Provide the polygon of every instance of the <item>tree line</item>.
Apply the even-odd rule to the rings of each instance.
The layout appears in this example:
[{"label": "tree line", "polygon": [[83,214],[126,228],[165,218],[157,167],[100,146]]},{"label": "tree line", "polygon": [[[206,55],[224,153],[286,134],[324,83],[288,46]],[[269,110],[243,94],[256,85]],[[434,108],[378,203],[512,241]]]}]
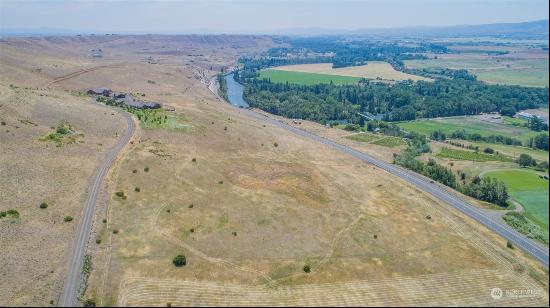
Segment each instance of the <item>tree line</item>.
[{"label": "tree line", "polygon": [[[509,195],[507,188],[503,182],[493,178],[485,177],[481,178],[476,176],[472,180],[468,182],[464,173],[459,171],[455,174],[452,170],[438,163],[434,159],[430,159],[427,163],[418,160],[417,156],[431,151],[426,137],[420,134],[407,135],[408,141],[408,147],[403,153],[394,155],[394,163],[414,171],[474,198],[484,201],[496,204],[503,207],[507,207]],[[456,178],[458,174],[461,178]]]},{"label": "tree line", "polygon": [[359,123],[360,117],[356,112],[368,112],[372,114],[385,114],[384,121],[401,121],[447,116],[474,115],[486,112],[497,112],[504,108],[519,110],[548,106],[548,89],[516,86],[490,85],[475,80],[459,79],[437,79],[433,82],[419,81],[406,81],[390,84],[361,80],[357,85],[340,85],[328,84],[302,85],[286,83],[274,83],[268,79],[250,78],[238,73],[237,80],[246,85],[245,98],[252,106],[283,116],[300,118],[323,122],[334,120],[346,120],[353,123]]}]

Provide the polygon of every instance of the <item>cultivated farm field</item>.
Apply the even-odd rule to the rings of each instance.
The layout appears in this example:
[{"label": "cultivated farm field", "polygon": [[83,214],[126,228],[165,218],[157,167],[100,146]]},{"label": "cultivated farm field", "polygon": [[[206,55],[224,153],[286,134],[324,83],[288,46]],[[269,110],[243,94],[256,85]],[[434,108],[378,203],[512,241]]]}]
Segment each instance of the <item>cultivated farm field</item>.
[{"label": "cultivated farm field", "polygon": [[549,180],[541,179],[538,173],[524,169],[509,169],[507,170],[497,170],[485,173],[484,176],[489,176],[494,177],[504,182],[507,186],[512,197],[524,206],[526,212],[526,216],[546,230],[548,230],[549,208]]},{"label": "cultivated farm field", "polygon": [[301,72],[295,72],[272,69],[268,69],[260,72],[259,78],[265,78],[269,79],[273,82],[287,83],[285,82],[300,84],[304,85],[327,84],[332,83],[336,85],[353,84],[358,83],[361,78],[357,77],[335,75],[315,73]]},{"label": "cultivated farm field", "polygon": [[537,87],[546,87],[549,83],[548,57],[544,58],[514,58],[503,56],[495,57],[466,54],[458,55],[438,55],[437,59],[433,58],[424,60],[406,60],[405,62],[407,67],[421,69],[439,68],[462,69],[466,69],[478,77],[478,79],[490,83],[528,86]]},{"label": "cultivated farm field", "polygon": [[356,83],[362,78],[374,80],[388,81],[411,80],[415,81],[422,80],[427,81],[431,79],[401,72],[394,69],[389,63],[380,61],[369,61],[367,65],[355,66],[333,69],[331,63],[305,64],[280,66],[265,70],[260,73],[260,78],[269,78],[273,81],[282,82],[290,82],[304,84],[327,83],[331,81],[336,84]]},{"label": "cultivated farm field", "polygon": [[426,119],[419,119],[414,121],[402,122],[397,123],[398,126],[408,131],[414,131],[429,136],[432,132],[440,130],[449,136],[455,131],[460,130],[464,130],[470,134],[476,133],[482,136],[501,135],[513,136],[515,138],[525,141],[537,134],[537,132],[532,131],[524,127],[520,127],[503,123],[497,123],[480,120],[479,118],[470,116],[459,116],[455,117],[449,117]]}]

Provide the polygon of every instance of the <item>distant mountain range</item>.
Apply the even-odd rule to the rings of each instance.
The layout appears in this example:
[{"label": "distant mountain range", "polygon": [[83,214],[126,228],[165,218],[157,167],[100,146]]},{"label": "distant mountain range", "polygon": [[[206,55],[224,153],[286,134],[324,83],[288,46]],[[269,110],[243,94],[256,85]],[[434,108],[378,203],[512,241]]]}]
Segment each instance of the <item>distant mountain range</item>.
[{"label": "distant mountain range", "polygon": [[[538,39],[549,39],[549,19],[533,21],[514,23],[502,23],[475,25],[465,25],[434,27],[430,26],[399,27],[397,28],[368,28],[352,30],[341,29],[309,28],[283,29],[266,33],[245,33],[248,34],[265,34],[288,35],[303,36],[336,35],[371,36],[390,37],[481,37],[485,36],[509,38]],[[63,29],[44,29],[0,29],[0,37],[13,36],[63,36],[81,34],[90,34],[94,31],[79,31]],[[182,32],[181,34],[224,34],[223,31],[217,31],[211,30]],[[138,33],[117,33],[120,34],[140,34]],[[94,32],[97,34],[106,34],[102,32]],[[168,33],[172,35],[177,33]]]},{"label": "distant mountain range", "polygon": [[315,28],[286,29],[278,32],[278,34],[295,35],[357,35],[380,36],[398,36],[431,37],[437,36],[454,37],[473,37],[490,36],[514,38],[548,39],[549,35],[549,19],[542,20],[516,23],[502,23],[475,25],[463,25],[439,27],[418,26],[414,27],[384,28],[369,28],[353,30],[346,30]]}]

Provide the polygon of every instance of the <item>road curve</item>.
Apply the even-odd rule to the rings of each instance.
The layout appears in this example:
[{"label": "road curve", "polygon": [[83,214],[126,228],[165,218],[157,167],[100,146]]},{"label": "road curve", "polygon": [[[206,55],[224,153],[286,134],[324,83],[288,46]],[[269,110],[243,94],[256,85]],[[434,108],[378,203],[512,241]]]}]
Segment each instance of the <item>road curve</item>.
[{"label": "road curve", "polygon": [[385,162],[365,153],[320,136],[273,119],[264,115],[249,109],[240,109],[250,116],[288,130],[296,134],[326,145],[347,154],[372,164],[394,175],[399,177],[425,192],[452,206],[508,240],[512,243],[537,259],[547,268],[549,263],[549,254],[548,247],[545,247],[515,230],[499,219],[494,219],[491,215],[468,202],[460,196],[443,188],[439,185],[431,182],[424,177],[418,174],[390,163]]},{"label": "road curve", "polygon": [[107,173],[121,151],[130,141],[136,129],[135,123],[131,115],[123,111],[119,111],[127,121],[127,128],[123,136],[118,141],[114,147],[110,150],[95,174],[89,187],[87,200],[80,220],[80,224],[77,231],[77,235],[72,246],[72,253],[70,257],[70,262],[61,294],[58,302],[58,306],[63,307],[75,307],[78,303],[78,298],[81,282],[84,257],[91,229],[97,199],[103,185],[104,180]]}]

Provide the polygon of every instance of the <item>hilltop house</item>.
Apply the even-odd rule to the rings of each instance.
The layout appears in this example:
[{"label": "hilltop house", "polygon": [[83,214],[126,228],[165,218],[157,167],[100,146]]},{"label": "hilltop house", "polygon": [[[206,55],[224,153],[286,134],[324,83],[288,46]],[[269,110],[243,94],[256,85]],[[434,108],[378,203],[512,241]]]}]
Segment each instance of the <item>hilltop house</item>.
[{"label": "hilltop house", "polygon": [[87,94],[92,95],[100,95],[108,97],[112,94],[112,91],[110,89],[104,88],[92,88],[87,91]]}]

